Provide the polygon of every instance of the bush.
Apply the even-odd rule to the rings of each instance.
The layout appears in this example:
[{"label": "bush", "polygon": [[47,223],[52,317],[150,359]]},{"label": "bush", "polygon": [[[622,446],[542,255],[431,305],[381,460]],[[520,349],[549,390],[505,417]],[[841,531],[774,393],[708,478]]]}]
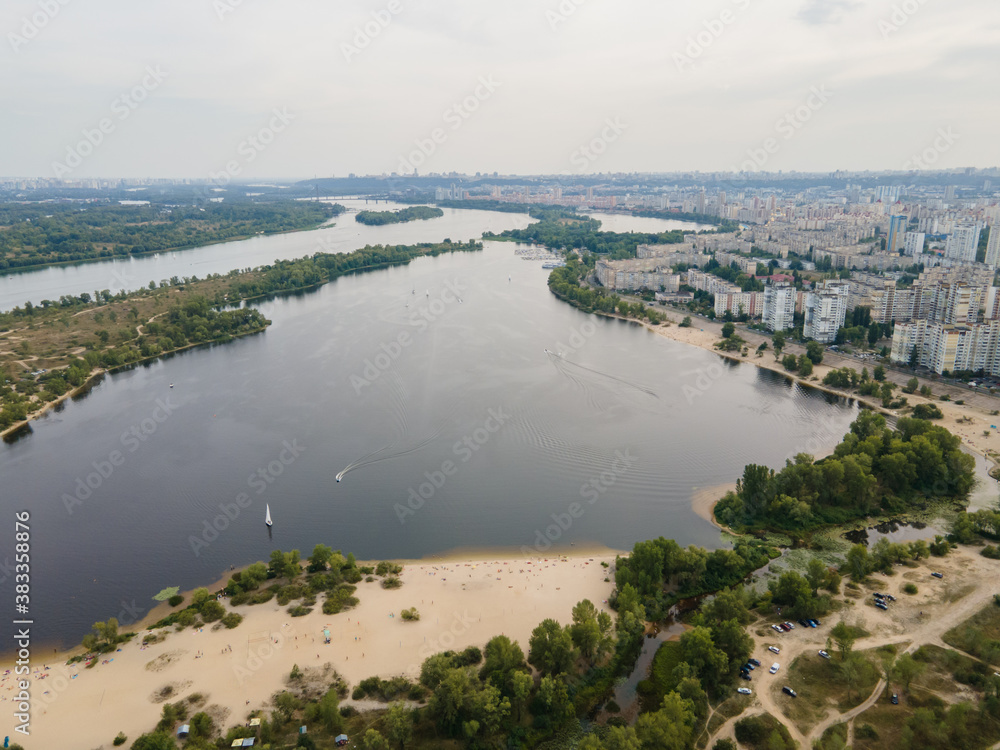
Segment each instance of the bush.
[{"label": "bush", "polygon": [[113,746],[120,746],[124,744],[127,740],[127,736],[123,732],[119,732],[113,741]]},{"label": "bush", "polygon": [[226,613],[225,609],[217,600],[209,600],[201,605],[200,610],[201,617],[206,624],[220,620]]},{"label": "bush", "polygon": [[990,545],[986,545],[981,551],[981,555],[989,559],[1000,559],[1000,547]]},{"label": "bush", "polygon": [[906,583],[902,588],[904,593],[912,595],[918,593],[918,588],[915,584],[911,583]]},{"label": "bush", "polygon": [[289,608],[288,613],[293,617],[301,617],[309,614],[312,610],[312,608],[303,606],[302,605],[299,605]]},{"label": "bush", "polygon": [[919,404],[914,407],[912,415],[914,418],[927,420],[936,419],[940,419],[944,416],[940,409],[935,404]]},{"label": "bush", "polygon": [[420,619],[420,615],[417,609],[415,608],[405,609],[401,611],[401,616],[404,621],[417,621]]},{"label": "bush", "polygon": [[387,589],[397,589],[401,587],[402,583],[401,579],[394,575],[392,575],[383,579],[381,584],[382,588]]},{"label": "bush", "polygon": [[353,700],[359,700],[364,699],[366,695],[366,692],[360,685],[355,687],[353,691],[351,696]]},{"label": "bush", "polygon": [[230,612],[223,617],[221,621],[224,626],[228,629],[236,628],[243,620],[243,616],[234,612]]},{"label": "bush", "polygon": [[175,607],[179,606],[184,600],[184,596],[177,594],[169,597],[168,602],[170,606]]},{"label": "bush", "polygon": [[871,725],[866,723],[857,728],[855,733],[857,739],[864,739],[877,740],[879,737],[878,732]]}]

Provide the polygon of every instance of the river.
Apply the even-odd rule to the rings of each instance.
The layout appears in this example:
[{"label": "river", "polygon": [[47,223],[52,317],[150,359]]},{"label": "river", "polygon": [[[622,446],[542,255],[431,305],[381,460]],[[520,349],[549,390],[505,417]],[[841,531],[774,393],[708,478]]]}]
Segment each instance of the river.
[{"label": "river", "polygon": [[[690,510],[692,489],[732,481],[750,461],[775,466],[816,442],[834,444],[858,413],[855,404],[793,385],[778,375],[663,338],[635,324],[587,316],[551,296],[540,263],[518,259],[513,243],[488,242],[484,251],[418,259],[409,265],[339,279],[310,293],[274,299],[258,306],[274,323],[266,332],[222,345],[196,349],[105,378],[87,394],[36,422],[27,436],[0,448],[3,518],[27,507],[32,513],[32,607],[36,639],[75,644],[94,621],[116,615],[126,623],[150,609],[152,596],[167,585],[189,588],[216,580],[228,567],[267,558],[273,549],[300,549],[305,557],[318,542],[363,558],[415,558],[463,547],[526,549],[535,553],[589,543],[627,550],[637,540],[663,535],[687,544],[718,546],[719,533]],[[484,231],[528,224],[527,216],[450,211],[443,219],[361,232],[366,243],[469,238]],[[237,245],[268,244],[270,256],[295,257],[314,249],[322,230],[186,251],[177,258],[222,272]],[[105,263],[58,270],[58,274],[81,274],[74,281],[42,271],[17,277],[35,294],[54,295],[49,283],[74,285],[109,272]],[[263,522],[266,503],[275,522],[270,535]]]}]

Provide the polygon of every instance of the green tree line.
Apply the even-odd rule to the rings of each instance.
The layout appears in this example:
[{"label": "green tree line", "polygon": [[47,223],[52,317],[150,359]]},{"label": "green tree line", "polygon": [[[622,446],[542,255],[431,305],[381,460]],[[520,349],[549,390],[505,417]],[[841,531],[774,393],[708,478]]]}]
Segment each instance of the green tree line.
[{"label": "green tree line", "polygon": [[418,220],[425,220],[442,217],[444,213],[441,209],[427,206],[415,206],[397,211],[361,211],[355,216],[356,222],[368,225],[382,225],[402,223]]}]

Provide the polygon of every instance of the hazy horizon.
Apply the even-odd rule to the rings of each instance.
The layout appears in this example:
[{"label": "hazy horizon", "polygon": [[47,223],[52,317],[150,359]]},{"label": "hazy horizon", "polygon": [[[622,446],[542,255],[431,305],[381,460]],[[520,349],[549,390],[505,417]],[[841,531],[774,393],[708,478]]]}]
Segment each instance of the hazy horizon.
[{"label": "hazy horizon", "polygon": [[1000,53],[1000,20],[986,0],[962,0],[947,5],[916,0],[890,2],[738,0],[664,7],[649,0],[512,2],[493,8],[447,0],[377,0],[343,8],[296,0],[277,7],[241,0],[200,0],[148,6],[110,0],[97,9],[83,0],[14,0],[0,15],[5,38],[0,86],[8,111],[0,173],[25,177],[156,177],[182,179],[287,180],[418,171],[533,175],[753,170],[816,172],[988,167],[1000,164],[1000,145],[991,126],[998,109],[987,88]]}]

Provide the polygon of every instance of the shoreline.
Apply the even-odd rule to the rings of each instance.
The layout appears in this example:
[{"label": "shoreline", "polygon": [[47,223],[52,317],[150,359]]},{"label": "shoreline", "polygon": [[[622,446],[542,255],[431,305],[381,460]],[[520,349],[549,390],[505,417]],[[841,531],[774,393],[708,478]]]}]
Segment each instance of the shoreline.
[{"label": "shoreline", "polygon": [[[205,696],[205,707],[223,727],[241,723],[251,710],[270,710],[272,696],[283,688],[294,665],[312,676],[333,669],[352,685],[372,676],[417,679],[423,660],[437,652],[484,646],[493,636],[506,635],[527,651],[531,631],[547,617],[569,625],[574,605],[587,598],[601,611],[614,615],[607,603],[613,590],[615,557],[567,550],[535,555],[492,555],[481,549],[479,559],[434,560],[404,567],[400,589],[383,589],[378,581],[358,583],[358,606],[335,615],[325,615],[319,605],[303,617],[293,617],[275,601],[234,607],[222,599],[225,608],[243,615],[244,621],[232,631],[215,624],[197,628],[157,630],[167,637],[156,644],[142,645],[144,631],[130,626],[138,635],[115,651],[99,655],[89,667],[82,663],[67,664],[68,652],[46,657],[36,645],[31,660],[32,746],[108,747],[119,730],[131,739],[152,730],[160,716],[163,700],[178,701],[197,692]],[[14,674],[0,676],[0,702],[13,699]],[[402,608],[417,607],[421,619],[407,623],[399,616]],[[329,631],[330,643],[325,643],[324,630]]]}]

